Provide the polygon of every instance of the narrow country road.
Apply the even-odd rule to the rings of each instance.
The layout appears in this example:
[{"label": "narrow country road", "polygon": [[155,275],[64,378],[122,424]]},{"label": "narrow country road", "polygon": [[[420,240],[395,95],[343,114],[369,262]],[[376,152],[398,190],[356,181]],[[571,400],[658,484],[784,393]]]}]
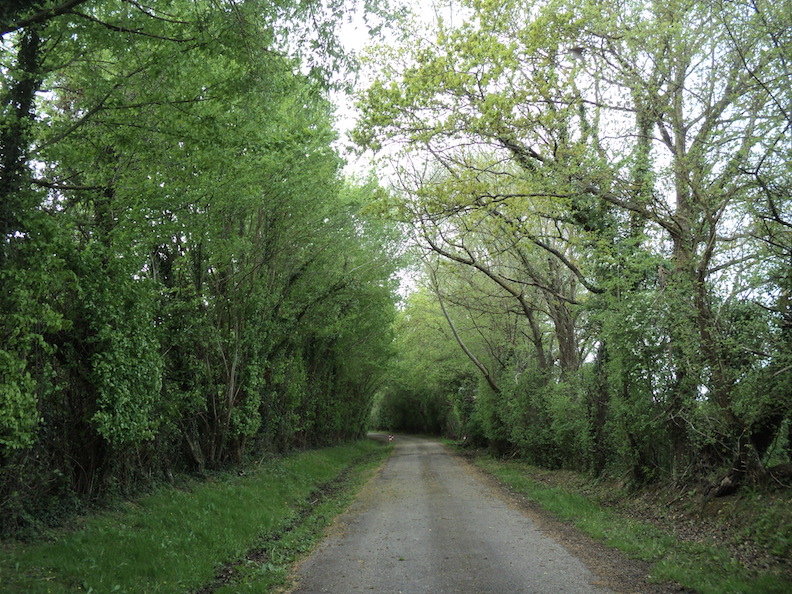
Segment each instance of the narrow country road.
[{"label": "narrow country road", "polygon": [[541,532],[530,518],[496,489],[481,480],[477,472],[439,443],[430,440],[398,436],[392,454],[380,473],[365,486],[357,500],[340,519],[332,535],[298,568],[296,593],[334,592],[423,593],[483,593],[554,592],[573,593],[608,592],[605,588],[596,586],[596,578],[583,563],[555,541]]}]

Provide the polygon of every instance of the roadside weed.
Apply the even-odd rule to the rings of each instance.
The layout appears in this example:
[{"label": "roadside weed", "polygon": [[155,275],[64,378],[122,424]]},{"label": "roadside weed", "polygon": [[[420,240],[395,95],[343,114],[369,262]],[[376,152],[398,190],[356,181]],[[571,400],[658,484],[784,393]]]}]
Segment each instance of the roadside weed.
[{"label": "roadside weed", "polygon": [[780,576],[771,573],[757,574],[748,570],[732,558],[726,550],[719,547],[692,542],[683,541],[651,524],[623,516],[614,510],[604,507],[580,494],[571,492],[559,487],[549,486],[530,478],[531,467],[517,462],[496,460],[487,456],[476,457],[475,463],[494,476],[562,520],[572,523],[583,532],[634,558],[649,562],[651,566],[650,580],[659,581],[670,580],[702,594],[721,594],[728,592],[744,594],[783,593],[792,591],[792,583]]},{"label": "roadside weed", "polygon": [[[53,531],[44,538],[31,543],[5,543],[0,552],[0,580],[4,592],[37,593],[112,592],[181,593],[198,590],[206,584],[215,583],[222,568],[239,566],[266,582],[282,583],[286,577],[285,561],[309,547],[296,545],[289,555],[279,553],[284,532],[295,532],[288,537],[311,542],[306,533],[321,531],[323,522],[309,522],[298,530],[293,529],[301,519],[311,515],[316,488],[335,479],[348,469],[360,466],[367,468],[376,460],[381,461],[391,449],[369,440],[364,440],[353,444],[305,452],[281,459],[272,460],[242,476],[232,473],[217,474],[207,481],[192,483],[189,490],[168,488],[123,505],[118,509],[86,518],[77,529]],[[273,554],[259,563],[246,560],[251,550],[272,550]],[[329,506],[325,511],[327,521],[340,509]],[[345,481],[339,491],[339,496],[355,481]],[[241,591],[237,584],[231,591]]]}]

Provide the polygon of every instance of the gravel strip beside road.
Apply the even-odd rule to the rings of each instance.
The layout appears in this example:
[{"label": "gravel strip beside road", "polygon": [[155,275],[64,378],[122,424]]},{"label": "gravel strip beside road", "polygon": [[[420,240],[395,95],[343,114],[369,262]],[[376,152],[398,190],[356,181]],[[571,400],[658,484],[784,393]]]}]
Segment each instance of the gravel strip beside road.
[{"label": "gravel strip beside road", "polygon": [[609,592],[583,563],[550,537],[546,536],[524,512],[490,482],[480,480],[470,467],[436,441],[401,436],[396,439],[394,452],[379,474],[366,485],[357,500],[339,520],[335,531],[297,571],[298,593],[373,591],[383,593],[476,593],[560,592],[575,593]]}]

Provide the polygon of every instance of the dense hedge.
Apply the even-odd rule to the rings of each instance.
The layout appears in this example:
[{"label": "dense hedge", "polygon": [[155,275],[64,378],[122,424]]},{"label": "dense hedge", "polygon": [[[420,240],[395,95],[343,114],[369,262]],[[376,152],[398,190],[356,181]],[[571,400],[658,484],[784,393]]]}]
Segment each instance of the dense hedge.
[{"label": "dense hedge", "polygon": [[[83,3],[67,12],[38,12],[39,4],[20,2],[4,11],[0,140],[2,151],[0,225],[0,529],[20,527],[76,496],[82,500],[184,469],[200,471],[236,463],[266,451],[329,443],[358,437],[365,430],[371,395],[390,341],[389,326],[394,313],[394,232],[361,214],[375,186],[343,182],[324,70],[340,67],[331,29],[339,16],[309,3],[233,3],[228,10],[211,1],[157,1],[146,4],[115,0]],[[311,38],[310,62],[300,58],[300,48]],[[323,23],[319,36],[305,27]]]}]

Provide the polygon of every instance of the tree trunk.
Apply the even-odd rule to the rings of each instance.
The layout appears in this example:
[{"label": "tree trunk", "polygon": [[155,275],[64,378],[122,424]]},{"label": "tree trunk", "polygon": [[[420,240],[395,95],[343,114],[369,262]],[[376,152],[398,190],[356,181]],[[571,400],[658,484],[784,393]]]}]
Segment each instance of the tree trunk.
[{"label": "tree trunk", "polygon": [[608,457],[608,447],[605,429],[610,401],[608,379],[605,366],[608,360],[608,350],[603,338],[598,347],[594,367],[595,385],[589,395],[589,405],[590,431],[593,444],[591,454],[591,469],[596,477],[601,476],[605,469]]},{"label": "tree trunk", "polygon": [[10,246],[14,238],[18,237],[26,231],[26,215],[35,206],[32,201],[29,183],[28,153],[30,129],[35,117],[34,109],[35,95],[40,85],[39,65],[40,39],[35,27],[29,27],[22,33],[17,58],[17,65],[13,70],[17,75],[10,88],[3,96],[3,103],[0,110],[8,114],[0,124],[0,243],[0,270],[3,269],[11,256]]}]

